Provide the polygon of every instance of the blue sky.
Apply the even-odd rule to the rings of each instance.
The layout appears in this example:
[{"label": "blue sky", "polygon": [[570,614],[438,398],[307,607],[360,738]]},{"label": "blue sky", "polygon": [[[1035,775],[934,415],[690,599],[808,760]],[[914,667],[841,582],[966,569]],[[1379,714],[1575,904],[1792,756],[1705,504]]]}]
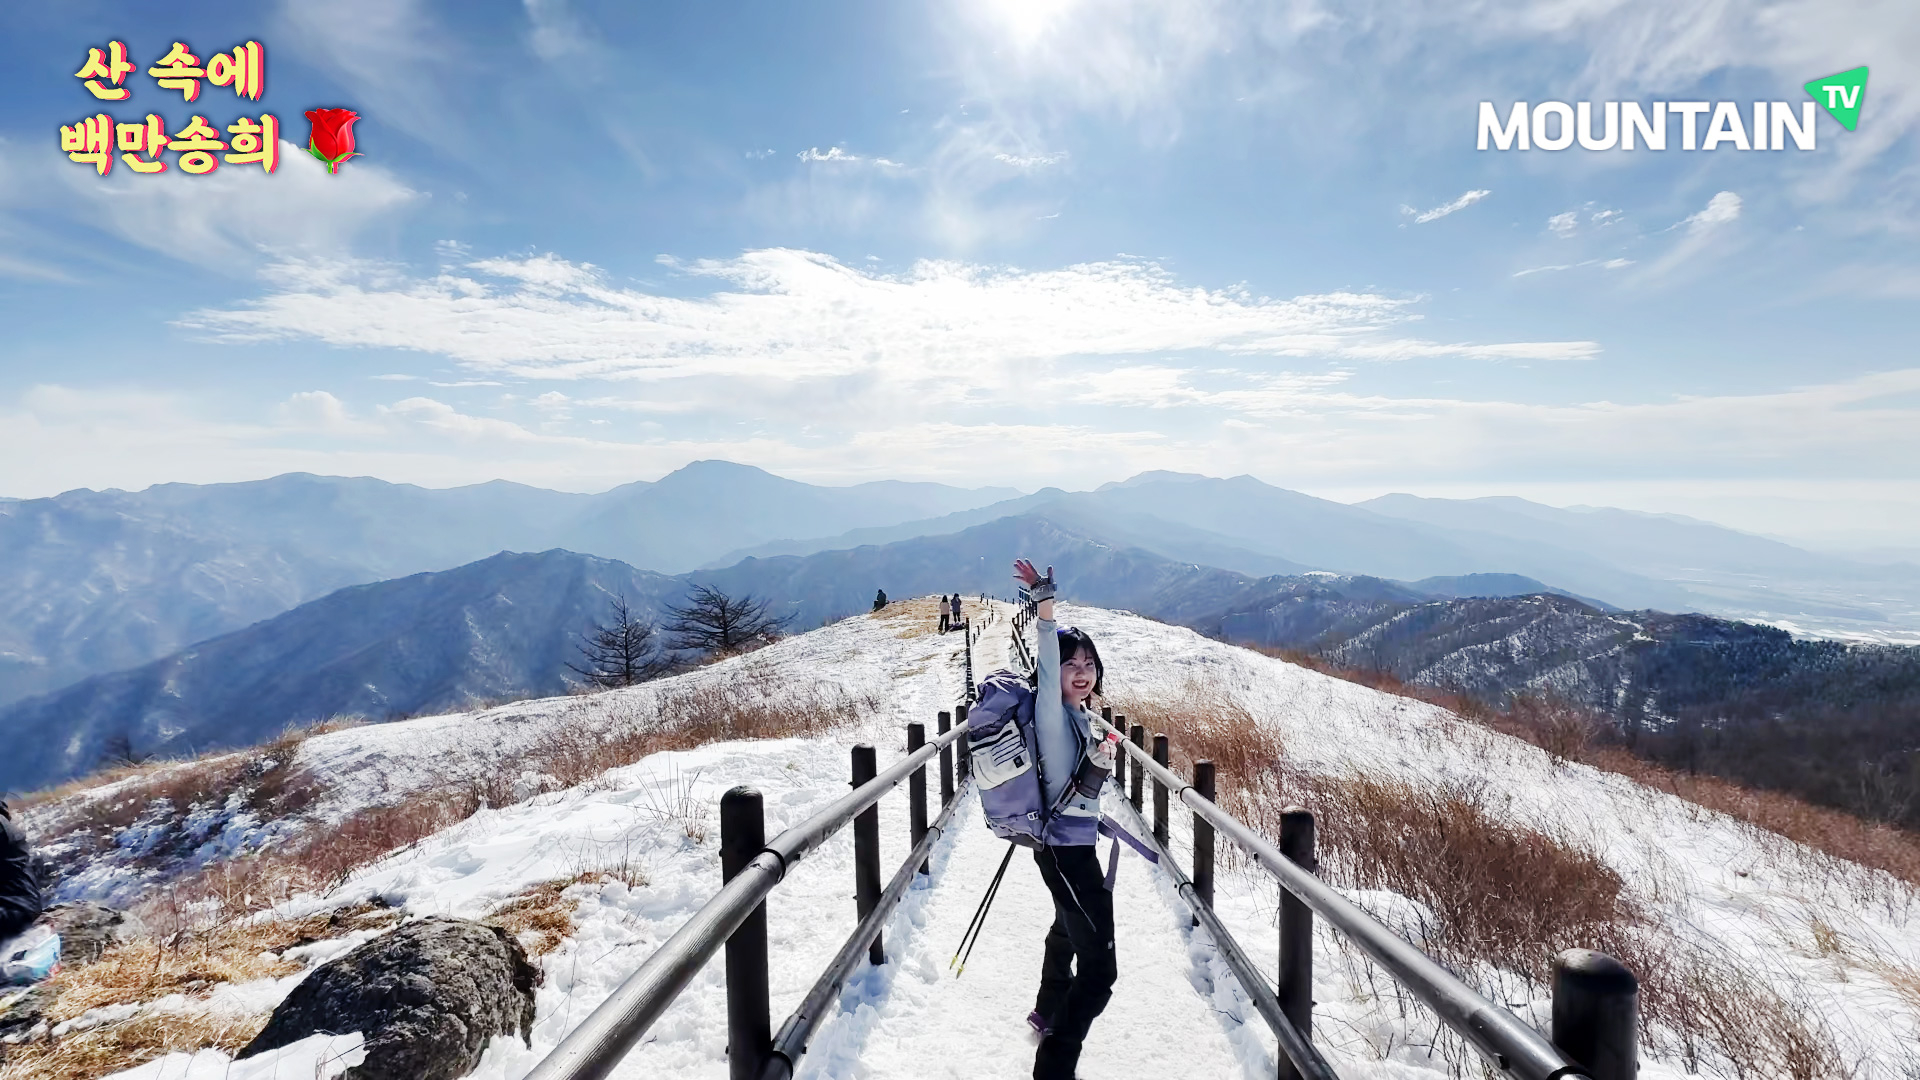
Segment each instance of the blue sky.
[{"label": "blue sky", "polygon": [[[1677,5],[1629,0],[1355,4],[1032,0],[818,4],[348,3],[12,5],[0,18],[15,59],[0,76],[12,105],[0,127],[0,495],[244,479],[296,469],[444,485],[498,478],[591,491],[717,456],[824,484],[888,477],[978,484],[1089,486],[1151,468],[1241,474],[1332,497],[1498,494],[1685,512],[1816,543],[1920,545],[1920,157],[1915,150],[1920,10],[1910,3]],[[229,91],[211,87],[190,107],[144,72],[177,39],[204,57],[254,38],[266,45],[266,96],[291,145],[278,172],[98,176],[58,151],[57,128],[101,109],[74,76],[88,49],[118,37],[140,64],[116,120],[159,112],[175,130],[197,111],[223,127],[245,110]],[[1802,100],[1804,81],[1865,64],[1873,69],[1859,131],[1822,116],[1815,152],[1476,152],[1478,101]],[[305,109],[354,107],[362,157],[331,176],[303,153]]]}]

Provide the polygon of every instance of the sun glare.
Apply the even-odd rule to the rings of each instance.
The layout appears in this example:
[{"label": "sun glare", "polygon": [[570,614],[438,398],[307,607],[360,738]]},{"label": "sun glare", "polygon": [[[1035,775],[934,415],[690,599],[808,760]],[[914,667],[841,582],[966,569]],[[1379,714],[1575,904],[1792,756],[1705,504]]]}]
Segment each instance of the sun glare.
[{"label": "sun glare", "polygon": [[1080,0],[987,0],[977,6],[994,30],[1007,38],[1014,45],[1024,49],[1032,46],[1069,15],[1072,9],[1079,6]]}]

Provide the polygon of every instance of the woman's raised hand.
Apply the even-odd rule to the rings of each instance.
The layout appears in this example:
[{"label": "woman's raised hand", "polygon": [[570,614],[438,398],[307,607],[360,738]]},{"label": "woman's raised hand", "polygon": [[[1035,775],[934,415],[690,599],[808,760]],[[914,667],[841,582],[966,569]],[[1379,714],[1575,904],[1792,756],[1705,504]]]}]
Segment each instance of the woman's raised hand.
[{"label": "woman's raised hand", "polygon": [[[1043,578],[1030,561],[1022,558],[1014,560],[1013,567],[1014,578],[1023,586],[1030,588]],[[1051,576],[1051,566],[1049,572],[1047,576]]]}]

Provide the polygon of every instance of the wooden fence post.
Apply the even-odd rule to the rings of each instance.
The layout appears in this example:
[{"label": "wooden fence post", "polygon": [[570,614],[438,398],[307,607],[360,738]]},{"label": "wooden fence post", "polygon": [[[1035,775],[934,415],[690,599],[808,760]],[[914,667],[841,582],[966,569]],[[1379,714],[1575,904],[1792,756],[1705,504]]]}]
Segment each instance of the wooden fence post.
[{"label": "wooden fence post", "polygon": [[[879,834],[878,803],[858,813],[853,821],[857,920],[862,920],[877,907],[882,888],[879,855]],[[852,787],[856,789],[875,778],[877,771],[875,748],[871,745],[862,743],[852,748]],[[885,963],[882,935],[877,933],[869,949],[870,961],[877,966]]]},{"label": "wooden fence post", "polygon": [[[1212,825],[1196,812],[1193,816],[1193,879],[1196,895],[1210,910],[1214,902],[1214,877],[1215,831]],[[1197,761],[1194,766],[1193,786],[1198,794],[1211,801],[1215,798],[1215,767],[1212,761]],[[1199,925],[1197,915],[1193,925]]]},{"label": "wooden fence post", "polygon": [[[1305,903],[1283,888],[1279,914],[1279,974],[1278,997],[1284,1014],[1305,1041],[1311,1042],[1312,1006],[1312,958],[1313,914]],[[1317,870],[1315,825],[1313,814],[1297,806],[1282,810],[1280,850],[1285,857],[1310,873]],[[1280,1080],[1298,1080],[1299,1076],[1292,1063],[1282,1055],[1280,1059],[1278,1074]]]},{"label": "wooden fence post", "polygon": [[[1136,813],[1143,812],[1143,780],[1144,768],[1136,763],[1130,778],[1130,801]],[[1143,725],[1133,724],[1130,728],[1130,739],[1134,746],[1143,749],[1145,748],[1145,730]]]},{"label": "wooden fence post", "polygon": [[[955,792],[953,765],[953,755],[951,743],[942,746],[939,753],[940,765],[941,800],[943,809],[952,802]],[[937,729],[939,734],[946,735],[951,729],[951,720],[949,711],[940,711],[937,715]]]},{"label": "wooden fence post", "polygon": [[[729,938],[725,946],[729,1080],[757,1080],[771,1047],[767,926],[766,907],[764,900]],[[758,789],[742,786],[726,791],[720,802],[720,850],[724,883],[738,874],[765,848],[763,798]]]},{"label": "wooden fence post", "polygon": [[[970,778],[970,758],[969,737],[964,735],[956,739],[959,748],[956,758],[956,783],[964,783]],[[954,711],[954,722],[957,727],[965,728],[967,723],[968,704],[958,704]]]},{"label": "wooden fence post", "polygon": [[1638,981],[1631,971],[1609,955],[1582,949],[1573,949],[1560,953],[1555,962],[1552,987],[1552,1041],[1558,1048],[1587,1069],[1593,1080],[1633,1080],[1637,1073],[1638,1011]]},{"label": "wooden fence post", "polygon": [[[927,769],[922,765],[909,776],[910,826],[910,851],[917,847],[928,831],[927,798]],[[924,723],[914,722],[907,726],[907,750],[910,755],[924,747],[925,743]],[[920,873],[928,873],[929,861],[923,861],[919,868]]]},{"label": "wooden fence post", "polygon": [[[1154,815],[1153,828],[1155,839],[1163,850],[1167,848],[1169,835],[1168,808],[1169,791],[1166,786],[1156,778],[1154,785]],[[1165,769],[1170,761],[1168,737],[1165,733],[1156,733],[1153,742],[1153,760]]]}]

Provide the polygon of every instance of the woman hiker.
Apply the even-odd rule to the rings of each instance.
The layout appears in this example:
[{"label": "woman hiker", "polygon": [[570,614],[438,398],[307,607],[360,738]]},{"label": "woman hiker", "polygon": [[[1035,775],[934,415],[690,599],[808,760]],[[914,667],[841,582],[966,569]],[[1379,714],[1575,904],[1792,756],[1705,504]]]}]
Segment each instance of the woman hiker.
[{"label": "woman hiker", "polygon": [[1092,1022],[1105,1009],[1117,978],[1113,901],[1095,852],[1100,827],[1099,793],[1114,764],[1118,735],[1088,707],[1103,685],[1103,668],[1092,638],[1076,628],[1055,629],[1052,570],[1043,578],[1028,560],[1014,562],[1015,577],[1037,603],[1036,670],[1032,681],[999,671],[982,683],[980,699],[968,717],[969,742],[983,808],[993,832],[1030,849],[1053,900],[1054,918],[1045,938],[1039,990],[1028,1022],[1040,1036],[1033,1072],[1034,1080],[1072,1080]]},{"label": "woman hiker", "polygon": [[949,631],[949,597],[944,594],[938,600],[939,620],[939,631],[942,635]]}]

